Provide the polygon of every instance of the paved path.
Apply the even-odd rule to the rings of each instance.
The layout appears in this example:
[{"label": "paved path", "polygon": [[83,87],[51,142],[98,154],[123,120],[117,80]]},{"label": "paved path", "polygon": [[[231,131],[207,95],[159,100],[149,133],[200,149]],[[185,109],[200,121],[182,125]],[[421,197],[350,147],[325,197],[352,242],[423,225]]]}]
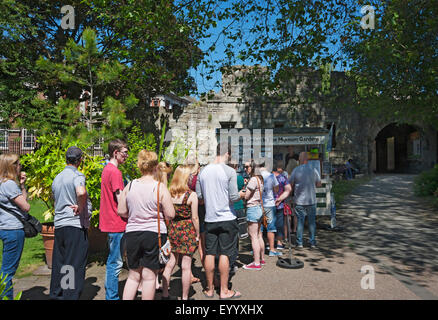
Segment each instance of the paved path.
[{"label": "paved path", "polygon": [[[438,213],[423,203],[421,199],[414,197],[412,191],[413,175],[379,175],[366,184],[359,187],[346,199],[346,204],[337,211],[338,224],[344,227],[344,232],[332,232],[319,228],[317,232],[318,250],[311,250],[307,248],[298,252],[294,251],[294,256],[304,261],[304,269],[288,270],[276,267],[277,258],[266,257],[267,265],[260,271],[248,271],[240,268],[231,280],[232,287],[242,292],[244,299],[258,300],[309,299],[324,300],[355,299],[438,299],[438,239],[436,232],[438,225]],[[23,291],[23,299],[48,299],[49,276],[32,276],[14,281],[16,292]],[[104,300],[104,278],[105,266],[94,263],[87,268],[85,289],[81,299]],[[372,266],[375,273],[375,289],[365,290],[361,288],[362,273],[361,268],[366,265]],[[249,240],[244,240],[238,262],[240,266],[251,261]],[[181,280],[181,272],[177,269],[171,280],[171,294],[180,296]],[[207,299],[202,295],[202,283],[193,284],[190,295],[199,300]],[[199,262],[199,256],[195,255],[194,274],[204,279]],[[120,288],[122,292],[127,274],[125,269],[120,276]],[[328,224],[327,217],[318,217],[318,223]]]}]

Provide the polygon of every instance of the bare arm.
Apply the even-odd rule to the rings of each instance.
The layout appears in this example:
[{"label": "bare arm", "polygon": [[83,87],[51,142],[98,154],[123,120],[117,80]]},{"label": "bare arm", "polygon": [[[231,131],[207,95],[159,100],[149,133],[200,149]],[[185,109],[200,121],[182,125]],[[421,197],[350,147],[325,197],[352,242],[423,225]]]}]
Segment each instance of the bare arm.
[{"label": "bare arm", "polygon": [[175,211],[174,207],[170,193],[166,187],[161,184],[160,185],[160,206],[164,215],[165,219],[172,220],[175,216]]},{"label": "bare arm", "polygon": [[117,198],[118,204],[117,212],[120,217],[127,218],[129,217],[128,207],[127,205],[126,198],[128,190],[128,188],[124,188],[124,189],[119,195]]},{"label": "bare arm", "polygon": [[87,192],[85,187],[83,186],[78,186],[77,188],[76,186],[77,204],[77,210],[75,213],[75,215],[79,214],[84,211],[87,207]]},{"label": "bare arm", "polygon": [[194,227],[196,232],[196,236],[199,241],[200,233],[199,221],[198,210],[198,199],[196,193],[191,193],[191,194],[188,200],[187,204],[192,206],[191,207],[192,219]]},{"label": "bare arm", "polygon": [[30,204],[28,203],[25,195],[23,194],[20,195],[13,199],[14,202],[21,210],[25,212],[29,212],[30,208]]},{"label": "bare arm", "polygon": [[276,207],[277,206],[289,196],[292,191],[292,186],[290,184],[286,184],[284,188],[284,192],[279,196],[275,202]]}]

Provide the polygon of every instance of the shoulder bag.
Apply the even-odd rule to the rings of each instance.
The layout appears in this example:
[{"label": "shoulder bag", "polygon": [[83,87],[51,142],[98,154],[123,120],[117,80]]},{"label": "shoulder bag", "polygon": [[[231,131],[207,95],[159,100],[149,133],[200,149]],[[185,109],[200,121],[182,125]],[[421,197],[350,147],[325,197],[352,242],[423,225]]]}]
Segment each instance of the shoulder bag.
[{"label": "shoulder bag", "polygon": [[268,224],[266,213],[263,206],[263,201],[259,179],[256,177],[259,190],[261,204],[262,210],[262,218],[261,222],[265,229],[267,228]]},{"label": "shoulder bag", "polygon": [[157,193],[157,210],[158,230],[158,234],[159,254],[159,263],[162,265],[166,265],[170,259],[171,253],[171,246],[168,238],[166,242],[162,247],[161,239],[160,226],[160,207],[159,194],[160,182],[158,182]]},{"label": "shoulder bag", "polygon": [[37,219],[29,214],[27,214],[27,219],[26,219],[20,215],[13,212],[11,212],[7,209],[3,207],[4,211],[14,216],[23,224],[23,228],[25,233],[25,237],[27,238],[31,238],[37,236],[42,230],[42,226],[38,219]]}]

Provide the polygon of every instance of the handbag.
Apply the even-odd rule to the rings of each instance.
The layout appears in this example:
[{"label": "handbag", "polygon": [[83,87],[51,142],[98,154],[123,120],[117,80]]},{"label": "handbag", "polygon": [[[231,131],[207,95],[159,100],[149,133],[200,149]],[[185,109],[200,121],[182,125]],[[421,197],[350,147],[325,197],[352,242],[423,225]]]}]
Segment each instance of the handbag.
[{"label": "handbag", "polygon": [[27,218],[25,218],[17,213],[11,212],[8,209],[4,208],[4,210],[14,216],[22,223],[26,238],[32,238],[38,235],[38,233],[41,233],[42,229],[42,225],[39,221],[39,220],[29,214],[27,214]]},{"label": "handbag", "polygon": [[27,215],[27,219],[15,213],[5,210],[7,212],[11,214],[17,218],[23,225],[23,228],[25,233],[25,237],[28,238],[32,238],[38,235],[42,230],[42,225],[39,221],[39,220],[29,214]]},{"label": "handbag", "polygon": [[267,219],[266,212],[264,209],[263,204],[263,200],[260,186],[259,179],[256,177],[259,189],[261,203],[262,211],[262,218],[261,222],[265,229],[267,229],[268,223]]},{"label": "handbag", "polygon": [[166,265],[170,259],[171,253],[171,246],[168,238],[166,242],[162,247],[161,241],[160,224],[160,211],[159,192],[160,182],[158,182],[157,195],[157,210],[158,230],[158,234],[159,254],[159,263],[162,265]]}]

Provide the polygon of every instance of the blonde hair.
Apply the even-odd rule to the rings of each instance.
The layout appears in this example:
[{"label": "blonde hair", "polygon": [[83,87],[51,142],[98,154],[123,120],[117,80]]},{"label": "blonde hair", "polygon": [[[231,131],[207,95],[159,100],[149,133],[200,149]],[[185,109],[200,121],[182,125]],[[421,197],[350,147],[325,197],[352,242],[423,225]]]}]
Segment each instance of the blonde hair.
[{"label": "blonde hair", "polygon": [[8,153],[6,154],[1,154],[0,157],[0,181],[3,182],[10,180],[18,181],[18,177],[16,165],[17,164],[19,160],[19,156],[16,154]]},{"label": "blonde hair", "polygon": [[160,182],[166,185],[166,187],[168,183],[167,176],[172,170],[172,168],[165,162],[159,162],[157,166],[157,170],[155,179]]},{"label": "blonde hair", "polygon": [[188,181],[192,170],[191,165],[181,165],[177,167],[175,171],[169,187],[169,192],[170,190],[171,197],[175,198],[179,196],[189,190]]},{"label": "blonde hair", "polygon": [[142,149],[138,154],[137,161],[137,165],[142,175],[153,174],[155,169],[156,168],[158,164],[157,155],[155,152]]}]

